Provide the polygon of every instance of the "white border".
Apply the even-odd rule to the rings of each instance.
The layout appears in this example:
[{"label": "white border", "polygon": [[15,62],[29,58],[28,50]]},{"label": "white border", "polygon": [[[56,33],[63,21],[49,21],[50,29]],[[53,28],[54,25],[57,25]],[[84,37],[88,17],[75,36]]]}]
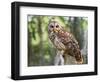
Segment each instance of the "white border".
[{"label": "white border", "polygon": [[[21,76],[30,75],[34,75],[49,74],[65,73],[69,73],[84,72],[93,72],[94,70],[94,12],[91,10],[92,11],[88,10],[90,11],[85,10],[81,10],[63,9],[48,8],[32,7],[20,7],[20,74]],[[88,17],[88,64],[82,65],[73,65],[57,66],[43,66],[35,67],[37,66],[33,67],[27,67],[27,58],[28,60],[27,55],[27,16],[28,14],[37,15],[53,15],[57,16],[55,15],[62,16],[69,16]]]}]

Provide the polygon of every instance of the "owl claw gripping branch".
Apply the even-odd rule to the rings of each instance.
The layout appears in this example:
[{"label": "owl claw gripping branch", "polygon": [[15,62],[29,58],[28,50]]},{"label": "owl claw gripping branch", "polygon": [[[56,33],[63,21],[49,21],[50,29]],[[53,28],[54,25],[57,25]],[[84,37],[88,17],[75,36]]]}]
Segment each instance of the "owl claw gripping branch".
[{"label": "owl claw gripping branch", "polygon": [[57,51],[57,55],[56,55],[54,64],[56,65],[60,65],[58,64],[62,65],[66,64],[66,59],[67,55],[69,55],[75,58],[76,62],[74,63],[78,64],[82,64],[83,62],[83,58],[80,50],[79,47],[78,43],[74,36],[70,33],[65,31],[61,25],[56,21],[54,20],[56,19],[52,19],[49,23],[48,28],[49,37],[54,46],[56,47]]}]

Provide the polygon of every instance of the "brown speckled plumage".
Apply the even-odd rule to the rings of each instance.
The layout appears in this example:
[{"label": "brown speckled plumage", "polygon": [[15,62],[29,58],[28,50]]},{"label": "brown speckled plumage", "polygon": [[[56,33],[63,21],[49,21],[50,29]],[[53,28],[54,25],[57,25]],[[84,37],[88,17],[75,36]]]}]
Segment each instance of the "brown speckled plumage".
[{"label": "brown speckled plumage", "polygon": [[[71,33],[67,32],[65,30],[63,30],[62,26],[59,25],[55,20],[54,23],[53,23],[53,21],[51,23],[49,23],[49,28],[48,29],[49,30],[49,37],[51,41],[57,49],[57,50],[63,50],[65,52],[63,53],[63,57],[65,57],[66,55],[67,54],[71,56],[75,57],[76,61],[81,64],[83,63],[83,58],[82,58],[82,55],[78,45],[79,46],[77,41],[75,38]],[[55,25],[57,25],[58,24],[59,27],[55,27]],[[53,26],[54,25],[54,27],[51,28],[50,25],[52,25]],[[54,31],[55,29],[56,31]],[[56,24],[53,24],[56,23]]]}]

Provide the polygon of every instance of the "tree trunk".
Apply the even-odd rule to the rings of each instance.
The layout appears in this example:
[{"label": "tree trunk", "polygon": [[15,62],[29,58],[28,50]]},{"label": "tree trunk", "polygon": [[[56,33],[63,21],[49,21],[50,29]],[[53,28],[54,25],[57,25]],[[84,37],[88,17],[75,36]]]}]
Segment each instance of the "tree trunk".
[{"label": "tree trunk", "polygon": [[39,16],[37,17],[38,23],[38,30],[40,38],[39,49],[39,55],[40,57],[39,64],[42,65],[44,64],[43,51],[44,51],[43,48],[44,50],[43,45],[43,39],[42,26],[42,20],[41,16]]},{"label": "tree trunk", "polygon": [[76,62],[75,58],[69,55],[68,56],[67,54],[66,59],[65,65],[69,65],[76,64]]}]

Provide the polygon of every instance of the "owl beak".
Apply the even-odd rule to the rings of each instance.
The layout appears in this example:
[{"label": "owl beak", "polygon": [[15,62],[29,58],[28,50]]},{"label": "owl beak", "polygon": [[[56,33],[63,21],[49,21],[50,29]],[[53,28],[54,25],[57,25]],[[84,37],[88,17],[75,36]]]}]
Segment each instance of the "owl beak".
[{"label": "owl beak", "polygon": [[53,29],[53,30],[56,34],[58,31],[57,29]]}]

